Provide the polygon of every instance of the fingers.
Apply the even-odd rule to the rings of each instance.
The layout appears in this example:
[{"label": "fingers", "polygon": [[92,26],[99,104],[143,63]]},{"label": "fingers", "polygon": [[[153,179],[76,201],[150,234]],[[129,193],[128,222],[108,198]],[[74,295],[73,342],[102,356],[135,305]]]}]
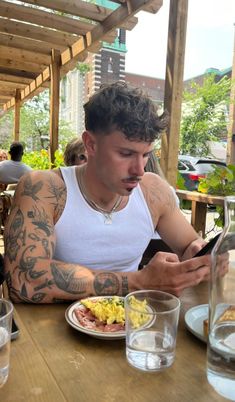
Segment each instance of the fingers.
[{"label": "fingers", "polygon": [[184,252],[184,253],[182,257],[182,261],[183,260],[189,259],[196,255],[196,253],[202,249],[207,243],[204,239],[200,238],[198,238],[191,243],[190,244]]},{"label": "fingers", "polygon": [[151,260],[151,262],[156,263],[160,261],[177,262],[179,262],[179,259],[177,255],[173,253],[161,252],[157,252],[153,257]]},{"label": "fingers", "polygon": [[199,269],[204,266],[207,266],[209,269],[211,265],[211,257],[210,255],[206,255],[204,256],[196,257],[189,260],[184,261],[180,264],[181,268],[181,272],[184,273],[198,270]]},{"label": "fingers", "polygon": [[176,254],[159,252],[151,260],[142,271],[142,275],[144,275],[144,284],[145,288],[153,288],[169,292],[178,296],[180,295],[185,288],[195,286],[201,282],[208,280],[210,273],[210,255],[195,258],[182,262],[180,262]]}]

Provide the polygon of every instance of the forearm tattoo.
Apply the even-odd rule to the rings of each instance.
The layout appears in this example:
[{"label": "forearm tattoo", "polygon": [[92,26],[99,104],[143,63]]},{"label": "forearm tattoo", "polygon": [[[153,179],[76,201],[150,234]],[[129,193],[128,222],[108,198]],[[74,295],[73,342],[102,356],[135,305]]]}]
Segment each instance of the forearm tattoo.
[{"label": "forearm tattoo", "polygon": [[122,295],[124,295],[128,294],[129,290],[128,280],[126,276],[123,276],[122,279]]},{"label": "forearm tattoo", "polygon": [[69,266],[65,269],[58,265],[60,264],[52,263],[51,266],[51,270],[54,281],[58,288],[68,293],[80,295],[86,293],[87,289],[88,282],[88,278],[85,276],[76,278],[75,275],[75,271],[76,271],[74,267],[69,267]]},{"label": "forearm tattoo", "polygon": [[111,272],[104,272],[106,273],[101,273],[95,274],[94,283],[94,289],[96,294],[99,295],[114,295],[119,294],[119,282],[118,278],[116,274]]}]

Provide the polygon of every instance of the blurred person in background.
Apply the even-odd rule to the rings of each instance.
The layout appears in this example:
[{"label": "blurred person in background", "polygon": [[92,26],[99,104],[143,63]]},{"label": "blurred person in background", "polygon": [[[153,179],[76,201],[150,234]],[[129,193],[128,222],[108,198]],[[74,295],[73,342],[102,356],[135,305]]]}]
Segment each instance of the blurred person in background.
[{"label": "blurred person in background", "polygon": [[[7,151],[6,151],[2,149],[0,149],[0,162],[1,162],[8,159],[8,155]],[[1,184],[0,182],[0,192],[4,191],[6,188],[6,184]]]},{"label": "blurred person in background", "polygon": [[74,138],[67,144],[64,153],[64,162],[66,166],[82,165],[83,164],[87,162],[87,153],[84,145],[82,139],[78,138]]},{"label": "blurred person in background", "polygon": [[21,176],[22,176],[26,173],[32,170],[32,168],[22,162],[22,157],[24,152],[23,149],[23,145],[19,142],[13,142],[10,147],[9,153],[11,158],[11,160],[5,160],[0,163],[0,183],[7,184],[18,183],[19,180]]},{"label": "blurred person in background", "polygon": [[0,149],[0,162],[1,162],[8,159],[8,155],[7,151],[6,151],[2,149]]}]

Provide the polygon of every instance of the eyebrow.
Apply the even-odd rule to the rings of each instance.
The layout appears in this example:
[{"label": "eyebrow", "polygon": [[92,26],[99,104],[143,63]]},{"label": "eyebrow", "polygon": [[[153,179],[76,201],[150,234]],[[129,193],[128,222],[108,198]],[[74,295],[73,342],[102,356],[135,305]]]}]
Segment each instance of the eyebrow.
[{"label": "eyebrow", "polygon": [[[123,147],[118,147],[116,148],[120,151],[125,151],[132,152],[134,154],[139,153],[139,151],[137,151],[131,148]],[[144,153],[144,155],[148,155],[148,156],[155,150],[153,149],[149,151]]]}]

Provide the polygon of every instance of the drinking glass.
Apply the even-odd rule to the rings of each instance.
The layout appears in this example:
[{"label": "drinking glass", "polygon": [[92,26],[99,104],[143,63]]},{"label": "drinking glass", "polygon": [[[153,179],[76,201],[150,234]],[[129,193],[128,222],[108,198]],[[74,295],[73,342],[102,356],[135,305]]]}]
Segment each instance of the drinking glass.
[{"label": "drinking glass", "polygon": [[180,302],[178,298],[165,292],[152,290],[145,290],[141,291],[136,291],[129,294],[125,297],[125,314],[126,336],[126,356],[129,364],[138,369],[148,372],[153,372],[160,371],[171,366],[174,362],[177,331],[180,306]]},{"label": "drinking glass", "polygon": [[0,299],[0,388],[5,384],[8,378],[9,370],[10,349],[11,337],[11,328],[12,324],[13,306],[10,301],[4,299]]}]

